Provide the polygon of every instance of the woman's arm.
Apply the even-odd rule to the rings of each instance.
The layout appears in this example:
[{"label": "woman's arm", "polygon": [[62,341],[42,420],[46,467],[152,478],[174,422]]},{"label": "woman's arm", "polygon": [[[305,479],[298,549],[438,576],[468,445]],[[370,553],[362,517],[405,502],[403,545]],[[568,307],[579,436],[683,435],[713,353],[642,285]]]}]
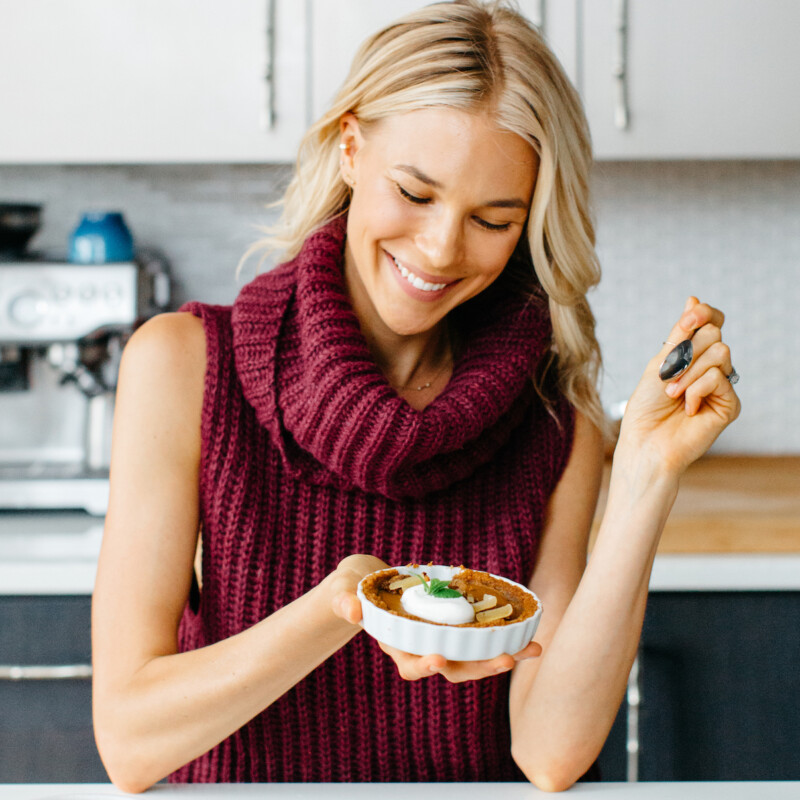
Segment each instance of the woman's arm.
[{"label": "woman's arm", "polygon": [[658,367],[671,346],[667,346],[650,364],[629,403],[614,458],[607,506],[588,565],[581,576],[580,571],[598,488],[600,441],[579,418],[573,454],[551,502],[540,556],[531,584],[542,598],[545,609],[538,639],[545,651],[541,658],[515,666],[510,701],[513,757],[530,780],[545,790],[567,789],[588,768],[599,753],[618,710],[638,644],[645,609],[650,574],[658,542],[678,488],[678,479],[687,466],[706,451],[721,430],[739,414],[739,402],[724,375],[731,374],[730,354],[721,341],[722,313],[690,298],[682,318],[668,338],[677,343],[695,331],[695,358],[692,368],[675,384],[678,389],[669,395],[658,377]]},{"label": "woman's arm", "polygon": [[342,591],[353,591],[362,575],[386,565],[368,556],[351,557],[311,591],[242,633],[203,649],[177,654],[177,629],[189,593],[198,531],[200,428],[205,368],[205,338],[201,321],[187,314],[167,314],[148,322],[134,335],[125,350],[121,368],[114,427],[110,500],[93,601],[94,721],[97,744],[110,777],[124,791],[141,791],[220,742],[273,702],[350,639],[359,629],[333,614],[330,601]]},{"label": "woman's arm", "polygon": [[[630,550],[631,528],[613,521],[607,513],[604,522],[617,537],[603,536],[603,545],[610,553],[603,565],[598,558],[599,537],[587,568],[587,545],[602,475],[603,445],[599,432],[581,415],[577,416],[573,449],[566,469],[550,501],[536,565],[530,584],[542,601],[544,612],[536,637],[543,649],[542,657],[516,665],[512,678],[510,697],[513,757],[528,778],[543,790],[567,789],[591,764],[599,752],[616,715],[639,638],[645,605],[651,553]],[[657,539],[655,519],[648,521],[649,531],[635,531],[641,541]]]}]

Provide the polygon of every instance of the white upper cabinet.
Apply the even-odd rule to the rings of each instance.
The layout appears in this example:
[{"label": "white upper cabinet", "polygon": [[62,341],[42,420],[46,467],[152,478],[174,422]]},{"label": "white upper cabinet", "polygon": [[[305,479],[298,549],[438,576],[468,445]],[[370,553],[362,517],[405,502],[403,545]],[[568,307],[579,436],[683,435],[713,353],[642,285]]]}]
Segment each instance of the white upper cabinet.
[{"label": "white upper cabinet", "polygon": [[[421,0],[0,0],[0,163],[292,162],[306,125],[325,110],[344,79],[358,45],[380,26],[425,3]],[[519,7],[543,32],[583,96],[598,158],[800,158],[800,95],[794,85],[800,73],[800,0],[520,0]]]},{"label": "white upper cabinet", "polygon": [[[597,159],[744,158],[800,158],[800,94],[793,85],[800,76],[800,0],[524,0],[518,4],[531,21],[541,25],[545,36],[583,97],[592,132]],[[425,0],[311,0],[311,106],[315,117],[325,110],[345,76],[359,42],[382,25],[423,4]]]},{"label": "white upper cabinet", "polygon": [[[428,4],[422,0],[329,0],[310,0],[311,10],[311,81],[312,109],[315,120],[328,109],[333,98],[346,77],[353,57],[362,41],[385,25],[409,12]],[[544,0],[523,0],[517,5],[534,22],[538,24],[542,11]]]},{"label": "white upper cabinet", "polygon": [[39,163],[267,162],[292,160],[307,121],[306,68],[306,4],[297,0],[0,0],[0,162]]},{"label": "white upper cabinet", "polygon": [[733,158],[800,158],[800,94],[796,85],[800,76],[800,3],[795,0],[581,0],[581,26],[579,85],[588,115],[597,157],[606,159]]}]

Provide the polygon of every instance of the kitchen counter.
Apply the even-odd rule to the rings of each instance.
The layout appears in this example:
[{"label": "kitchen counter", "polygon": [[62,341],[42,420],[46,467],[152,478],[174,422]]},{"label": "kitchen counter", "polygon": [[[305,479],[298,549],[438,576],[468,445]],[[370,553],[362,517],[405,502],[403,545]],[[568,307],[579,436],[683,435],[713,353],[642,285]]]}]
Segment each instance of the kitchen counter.
[{"label": "kitchen counter", "polygon": [[[800,591],[800,457],[708,456],[691,466],[682,480],[680,491],[667,523],[656,558],[650,584],[651,591]],[[22,513],[4,512],[0,514],[0,595],[57,595],[92,594],[104,520],[78,512],[50,513]],[[607,464],[593,533],[595,537],[606,498],[611,464]]]},{"label": "kitchen counter", "polygon": [[71,595],[92,594],[103,532],[104,519],[80,512],[0,512],[0,595]]},{"label": "kitchen counter", "polygon": [[[690,466],[681,480],[680,489],[661,538],[658,553],[705,554],[757,553],[762,554],[800,554],[800,456],[706,456]],[[605,465],[604,478],[593,531],[595,536],[606,503],[611,461]]]},{"label": "kitchen counter", "polygon": [[[382,800],[408,800],[409,796],[454,798],[459,796],[501,797],[505,800],[522,800],[555,795],[540,791],[528,783],[414,784],[363,784],[236,784],[158,785],[147,792],[144,797],[214,800],[268,797],[272,800],[372,800],[378,794]],[[605,800],[673,800],[677,796],[683,800],[752,800],[755,796],[761,800],[792,800],[800,795],[800,782],[775,782],[592,783],[576,784],[566,796],[595,797]],[[94,784],[59,785],[55,784],[24,785],[0,784],[0,796],[5,800],[80,800],[91,798],[132,797],[110,785]]]}]

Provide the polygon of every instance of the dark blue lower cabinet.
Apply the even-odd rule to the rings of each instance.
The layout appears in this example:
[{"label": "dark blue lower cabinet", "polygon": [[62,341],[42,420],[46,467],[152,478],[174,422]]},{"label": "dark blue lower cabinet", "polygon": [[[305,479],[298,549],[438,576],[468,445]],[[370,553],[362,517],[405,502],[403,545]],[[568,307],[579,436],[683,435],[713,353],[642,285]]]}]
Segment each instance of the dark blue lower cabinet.
[{"label": "dark blue lower cabinet", "polygon": [[[640,651],[640,684],[638,776],[642,781],[721,780],[800,780],[800,592],[676,593],[652,593],[648,604]],[[94,743],[91,714],[91,682],[86,678],[51,680],[0,680],[0,782],[108,782]],[[56,666],[90,664],[90,597],[0,597],[0,666]],[[624,701],[599,761],[604,780],[625,781],[627,774],[627,705]]]},{"label": "dark blue lower cabinet", "polygon": [[[91,710],[91,680],[87,677],[65,677],[90,664],[90,597],[0,597],[0,662],[4,676],[0,680],[0,783],[34,782],[41,783],[107,782],[108,778],[100,760],[94,741]],[[60,677],[41,678],[36,675],[56,675]]]},{"label": "dark blue lower cabinet", "polygon": [[[638,779],[643,781],[800,780],[800,592],[748,592],[687,592],[653,593],[649,599],[639,656]],[[624,701],[599,761],[604,780],[626,780],[628,769],[628,703]]]}]

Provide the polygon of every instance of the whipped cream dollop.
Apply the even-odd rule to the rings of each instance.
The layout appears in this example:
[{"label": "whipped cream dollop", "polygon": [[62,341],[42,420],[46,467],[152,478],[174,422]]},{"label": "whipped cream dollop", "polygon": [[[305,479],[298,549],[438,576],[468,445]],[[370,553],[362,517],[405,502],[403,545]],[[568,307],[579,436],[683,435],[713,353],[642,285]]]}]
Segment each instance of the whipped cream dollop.
[{"label": "whipped cream dollop", "polygon": [[462,596],[450,598],[436,597],[426,592],[424,586],[420,584],[409,588],[404,591],[401,598],[402,607],[408,613],[423,619],[437,623],[455,625],[473,622],[475,618],[475,613],[471,604]]}]

